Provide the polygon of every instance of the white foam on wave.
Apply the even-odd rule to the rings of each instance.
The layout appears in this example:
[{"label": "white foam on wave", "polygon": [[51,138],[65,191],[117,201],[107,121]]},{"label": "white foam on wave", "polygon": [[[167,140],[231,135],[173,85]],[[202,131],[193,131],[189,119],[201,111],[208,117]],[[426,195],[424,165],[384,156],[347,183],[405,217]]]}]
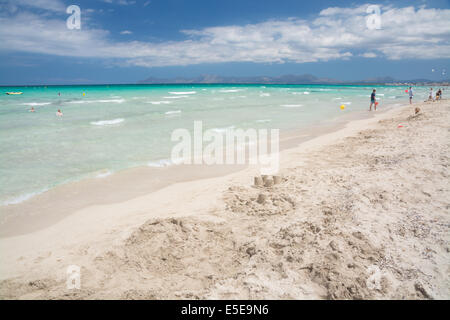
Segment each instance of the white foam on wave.
[{"label": "white foam on wave", "polygon": [[266,97],[271,96],[270,93],[260,93],[260,97]]},{"label": "white foam on wave", "polygon": [[124,121],[124,119],[122,118],[117,118],[119,119],[107,120],[103,120],[99,121],[91,122],[92,125],[102,126],[113,125],[118,124]]},{"label": "white foam on wave", "polygon": [[188,98],[188,96],[170,96],[166,97],[162,97],[165,99],[175,99]]},{"label": "white foam on wave", "polygon": [[263,123],[267,122],[271,122],[273,120],[269,119],[259,119],[261,120],[256,120],[256,122]]},{"label": "white foam on wave", "polygon": [[195,94],[198,92],[194,91],[189,91],[185,92],[169,92],[169,94],[178,95],[188,95]]},{"label": "white foam on wave", "polygon": [[214,128],[210,130],[217,133],[225,133],[227,131],[235,128],[235,126],[228,126],[230,127],[218,128]]},{"label": "white foam on wave", "polygon": [[102,171],[98,173],[95,177],[98,178],[104,178],[111,175],[112,173],[111,171],[107,170],[102,170]]},{"label": "white foam on wave", "polygon": [[340,97],[336,97],[338,98],[334,98],[334,100],[342,100],[342,98]]},{"label": "white foam on wave", "polygon": [[146,164],[150,167],[155,167],[159,168],[166,167],[170,166],[174,164],[170,159],[160,159],[160,160],[148,162],[150,163]]},{"label": "white foam on wave", "polygon": [[281,107],[292,108],[296,108],[304,106],[301,104],[290,104],[288,105],[281,105]]},{"label": "white foam on wave", "polygon": [[169,101],[147,101],[149,102],[145,102],[147,103],[155,105],[166,104],[170,104],[173,102]]},{"label": "white foam on wave", "polygon": [[241,89],[231,89],[227,90],[221,90],[218,92],[224,93],[228,93],[239,92],[243,90]]},{"label": "white foam on wave", "polygon": [[311,93],[308,91],[304,91],[306,92],[292,92],[293,95],[308,95]]},{"label": "white foam on wave", "polygon": [[5,206],[17,204],[21,203],[47,191],[48,191],[48,189],[44,189],[44,190],[38,192],[34,192],[22,195],[19,196],[8,200],[3,201],[0,205]]},{"label": "white foam on wave", "polygon": [[343,104],[347,105],[351,105],[353,103],[351,102],[343,102]]},{"label": "white foam on wave", "polygon": [[165,112],[166,115],[175,114],[181,113],[181,110],[172,110],[174,111],[169,111]]},{"label": "white foam on wave", "polygon": [[21,105],[32,106],[38,106],[49,105],[52,103],[50,102],[44,102],[40,103],[36,102],[31,102],[29,103],[24,103]]},{"label": "white foam on wave", "polygon": [[99,100],[83,100],[71,101],[68,103],[75,104],[81,104],[98,103],[121,103],[125,102],[125,99],[103,99]]}]

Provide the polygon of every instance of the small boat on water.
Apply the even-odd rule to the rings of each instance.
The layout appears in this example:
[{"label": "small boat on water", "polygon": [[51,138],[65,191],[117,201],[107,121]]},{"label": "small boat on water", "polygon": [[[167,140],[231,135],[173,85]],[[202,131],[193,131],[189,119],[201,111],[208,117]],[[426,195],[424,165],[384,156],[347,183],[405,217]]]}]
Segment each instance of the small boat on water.
[{"label": "small boat on water", "polygon": [[23,92],[6,92],[7,95],[19,95],[23,94]]}]

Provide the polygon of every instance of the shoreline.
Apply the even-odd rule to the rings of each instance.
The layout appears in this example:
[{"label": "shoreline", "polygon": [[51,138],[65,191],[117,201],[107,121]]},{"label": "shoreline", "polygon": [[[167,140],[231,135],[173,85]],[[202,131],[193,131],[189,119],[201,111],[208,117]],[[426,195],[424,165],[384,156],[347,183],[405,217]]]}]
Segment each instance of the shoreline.
[{"label": "shoreline", "polygon": [[[156,168],[149,166],[142,166],[129,168],[114,172],[104,177],[89,177],[56,185],[56,186],[41,192],[35,192],[33,196],[19,203],[10,204],[1,206],[3,216],[0,222],[0,239],[14,236],[18,236],[44,229],[62,220],[77,211],[93,205],[104,205],[118,203],[136,198],[164,188],[172,184],[225,176],[247,169],[248,165],[204,165],[171,165],[166,167]],[[341,130],[353,121],[373,118],[378,114],[383,114],[407,105],[392,104],[387,106],[382,110],[369,114],[361,111],[353,112],[335,119],[328,119],[300,129],[284,129],[280,133],[280,152],[297,147],[306,141]]]},{"label": "shoreline", "polygon": [[[175,189],[181,191],[180,186],[192,184],[201,184],[205,181],[220,181],[231,180],[235,177],[246,177],[250,174],[259,174],[257,169],[244,165],[240,170],[232,171],[224,174],[214,175],[205,178],[187,179],[170,183],[154,189],[142,190],[142,186],[137,185],[138,195],[129,195],[125,194],[125,198],[114,198],[118,195],[111,190],[107,190],[105,194],[112,195],[113,199],[109,199],[105,202],[95,197],[93,202],[86,205],[77,206],[71,211],[67,204],[68,199],[64,198],[58,203],[60,210],[66,210],[64,217],[58,212],[56,217],[51,216],[49,221],[37,228],[31,224],[32,232],[14,233],[10,236],[1,236],[0,241],[17,238],[24,238],[48,230],[57,229],[59,224],[64,224],[79,212],[94,212],[96,208],[103,207],[118,206],[149,197],[165,192],[169,189]],[[98,186],[120,186],[124,183],[120,181],[123,173],[126,180],[133,180],[134,177],[142,177],[144,170],[151,174],[156,170],[165,173],[171,169],[181,169],[185,173],[182,165],[158,169],[146,167],[131,168],[100,179],[93,178],[69,183],[52,189],[20,204],[11,206],[20,210],[26,208],[35,211],[36,207],[35,201],[42,201],[45,205],[43,210],[48,210],[47,203],[54,201],[54,194],[58,193],[67,194],[70,198],[87,189],[86,194],[90,194],[93,190],[103,190]],[[298,144],[291,145],[282,151],[280,147],[280,168],[288,165],[281,154],[283,153],[287,156],[301,148],[310,149],[315,149],[352,134],[380,118],[385,118],[397,113],[409,106],[404,105],[397,108],[393,108],[364,118],[345,122],[338,126],[332,127],[328,132],[301,141],[305,136],[299,136],[300,141],[295,140],[295,134],[299,134],[298,130],[289,134],[294,137],[288,140],[289,142],[296,141]],[[24,217],[19,222],[19,229],[24,226],[23,221],[29,222],[33,215]],[[212,168],[216,166],[202,166],[197,166],[197,173],[203,173],[203,167]],[[1,224],[1,234],[6,233],[4,229],[6,225]],[[107,183],[111,180],[116,178],[120,179],[115,183]],[[36,217],[37,224],[42,217]],[[87,188],[86,183],[94,184]],[[105,195],[101,193],[100,199]],[[131,179],[126,176],[131,174]],[[151,186],[153,181],[148,182]],[[217,166],[223,168],[228,166]],[[69,192],[73,189],[73,194]]]},{"label": "shoreline", "polygon": [[[259,189],[251,186],[257,172],[251,168],[220,177],[176,183],[140,197],[114,204],[87,207],[42,230],[24,235],[0,239],[0,248],[3,257],[0,266],[1,287],[0,298],[41,299],[366,299],[447,299],[450,295],[450,284],[446,275],[450,257],[449,219],[450,197],[448,186],[448,127],[450,100],[434,104],[415,104],[423,110],[417,117],[409,105],[365,119],[349,122],[343,129],[308,140],[296,148],[286,149],[281,158],[283,183],[274,187]],[[81,266],[83,288],[69,291],[66,287],[66,268],[70,265]],[[268,202],[261,205],[255,203],[254,198],[260,191],[266,194]]]}]

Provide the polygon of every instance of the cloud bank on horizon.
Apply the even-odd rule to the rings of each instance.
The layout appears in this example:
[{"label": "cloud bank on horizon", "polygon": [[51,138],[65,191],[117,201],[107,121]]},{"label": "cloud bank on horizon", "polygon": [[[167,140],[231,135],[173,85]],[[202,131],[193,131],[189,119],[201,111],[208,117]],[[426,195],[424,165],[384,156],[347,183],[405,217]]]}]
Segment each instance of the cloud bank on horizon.
[{"label": "cloud bank on horizon", "polygon": [[[367,27],[367,4],[353,7],[331,7],[322,10],[309,19],[291,18],[269,20],[254,24],[215,26],[180,31],[184,37],[181,41],[165,40],[150,42],[134,40],[116,40],[109,31],[100,27],[92,21],[82,8],[83,17],[81,30],[69,30],[66,26],[66,5],[59,0],[2,0],[0,4],[0,52],[21,52],[68,57],[104,59],[123,66],[156,67],[235,62],[274,63],[302,63],[350,59],[354,57],[363,57],[367,59],[384,58],[389,60],[410,59],[450,59],[450,10],[411,6],[405,7],[381,6],[381,29],[371,29]],[[120,5],[134,5],[134,1],[115,1]],[[133,35],[133,30],[121,31],[121,35]],[[103,0],[110,3],[114,0]]]}]

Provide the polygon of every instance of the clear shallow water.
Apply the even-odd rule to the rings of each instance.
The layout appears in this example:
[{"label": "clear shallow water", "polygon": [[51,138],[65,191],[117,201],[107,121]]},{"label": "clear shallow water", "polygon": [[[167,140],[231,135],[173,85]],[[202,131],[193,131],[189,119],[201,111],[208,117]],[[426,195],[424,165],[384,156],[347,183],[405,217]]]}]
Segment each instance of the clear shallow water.
[{"label": "clear shallow water", "polygon": [[[18,203],[59,184],[88,177],[102,178],[116,171],[132,167],[147,165],[158,167],[168,165],[171,148],[175,144],[170,141],[172,131],[178,128],[193,129],[193,121],[202,120],[204,130],[214,128],[220,132],[229,127],[240,128],[272,128],[287,129],[300,128],[339,118],[349,113],[367,110],[372,87],[364,86],[296,85],[106,85],[100,86],[3,87],[0,97],[0,205]],[[377,95],[381,108],[392,105],[407,103],[406,87],[377,86]],[[415,89],[415,101],[423,101],[427,95],[427,87]],[[3,93],[10,91],[22,91],[23,95],[9,96]],[[62,118],[55,117],[58,108],[65,114]],[[344,112],[338,107],[342,104],[346,105]],[[32,105],[35,113],[28,112]]]}]

